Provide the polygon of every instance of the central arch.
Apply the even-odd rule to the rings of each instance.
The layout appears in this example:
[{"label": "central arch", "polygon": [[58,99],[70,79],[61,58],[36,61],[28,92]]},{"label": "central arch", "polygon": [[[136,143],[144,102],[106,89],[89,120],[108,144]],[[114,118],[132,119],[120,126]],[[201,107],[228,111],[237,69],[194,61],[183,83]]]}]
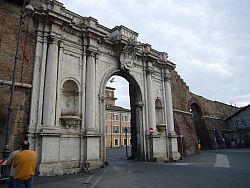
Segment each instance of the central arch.
[{"label": "central arch", "polygon": [[[100,107],[100,111],[105,110],[105,97],[104,92],[105,94],[105,88],[108,81],[110,77],[115,76],[119,76],[127,80],[129,84],[129,90],[131,114],[131,147],[132,145],[131,154],[131,159],[145,160],[145,141],[144,134],[143,134],[145,131],[143,127],[142,96],[141,88],[135,79],[128,71],[116,70],[112,70],[105,75],[101,84],[100,91],[100,96],[103,96],[104,98],[102,98]],[[105,131],[106,123],[105,119],[101,119],[100,121],[102,125],[101,124],[102,132],[102,147],[104,155],[103,158],[104,162],[106,160],[105,143],[106,145],[105,139],[106,133]],[[104,116],[100,117],[104,118]]]}]

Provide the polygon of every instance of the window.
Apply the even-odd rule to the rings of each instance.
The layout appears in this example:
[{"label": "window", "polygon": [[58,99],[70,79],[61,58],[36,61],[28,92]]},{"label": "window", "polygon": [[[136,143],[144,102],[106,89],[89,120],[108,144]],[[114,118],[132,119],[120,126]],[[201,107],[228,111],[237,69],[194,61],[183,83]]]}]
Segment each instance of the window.
[{"label": "window", "polygon": [[128,121],[127,115],[122,115],[122,121]]},{"label": "window", "polygon": [[122,126],[122,133],[125,134],[126,132],[126,126]]},{"label": "window", "polygon": [[113,120],[116,121],[120,120],[118,118],[118,114],[114,114],[113,116]]},{"label": "window", "polygon": [[127,133],[131,133],[131,127],[127,127]]},{"label": "window", "polygon": [[116,137],[114,140],[114,146],[118,146],[119,145],[119,141]]},{"label": "window", "polygon": [[114,127],[113,125],[113,133],[119,133],[119,128],[116,124]]},{"label": "window", "polygon": [[123,145],[126,145],[127,143],[127,139],[125,137],[123,140]]}]

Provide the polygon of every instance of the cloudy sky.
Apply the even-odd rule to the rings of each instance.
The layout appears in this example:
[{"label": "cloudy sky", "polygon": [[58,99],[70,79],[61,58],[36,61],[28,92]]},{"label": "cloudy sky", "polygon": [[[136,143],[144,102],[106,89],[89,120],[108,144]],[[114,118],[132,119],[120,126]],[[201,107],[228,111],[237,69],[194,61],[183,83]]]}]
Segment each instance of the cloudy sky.
[{"label": "cloudy sky", "polygon": [[[109,28],[112,28],[118,25],[123,25],[139,33],[138,41],[151,44],[155,50],[168,52],[170,60],[176,64],[176,69],[189,87],[190,91],[209,99],[239,106],[243,106],[250,103],[250,6],[250,0],[61,0],[66,8],[83,16],[90,16],[96,18],[99,23]],[[126,90],[128,86],[126,86],[117,91],[117,97],[121,99],[120,105],[127,106],[121,101],[126,100],[122,90]],[[111,86],[116,86],[114,82]]]}]

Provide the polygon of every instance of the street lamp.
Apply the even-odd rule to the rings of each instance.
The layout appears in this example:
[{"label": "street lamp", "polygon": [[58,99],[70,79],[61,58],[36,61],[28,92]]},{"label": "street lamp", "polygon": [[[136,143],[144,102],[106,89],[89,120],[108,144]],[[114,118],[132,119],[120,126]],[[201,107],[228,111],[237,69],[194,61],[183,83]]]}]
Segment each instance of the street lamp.
[{"label": "street lamp", "polygon": [[5,141],[3,150],[2,155],[3,153],[3,158],[5,159],[9,156],[10,152],[9,147],[9,131],[11,127],[12,122],[13,108],[13,98],[15,90],[16,72],[16,67],[18,63],[19,59],[19,48],[20,38],[21,34],[22,26],[24,23],[24,19],[26,15],[30,15],[33,14],[34,10],[33,6],[31,5],[32,1],[33,0],[24,0],[20,15],[19,22],[19,29],[18,29],[16,45],[15,60],[13,66],[12,78],[12,82],[11,87],[9,104],[8,109],[7,130],[6,128],[6,130]]}]

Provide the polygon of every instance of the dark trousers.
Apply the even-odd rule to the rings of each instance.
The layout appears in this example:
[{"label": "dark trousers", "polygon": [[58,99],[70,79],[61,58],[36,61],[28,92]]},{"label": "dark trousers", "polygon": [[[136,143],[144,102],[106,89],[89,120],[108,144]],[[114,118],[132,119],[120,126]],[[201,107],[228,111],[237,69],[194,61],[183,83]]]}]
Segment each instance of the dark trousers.
[{"label": "dark trousers", "polygon": [[32,188],[33,182],[33,177],[28,178],[30,179],[25,180],[21,180],[15,179],[15,182],[16,188]]},{"label": "dark trousers", "polygon": [[8,188],[16,188],[15,184],[15,180],[13,176],[11,176],[9,177]]}]

